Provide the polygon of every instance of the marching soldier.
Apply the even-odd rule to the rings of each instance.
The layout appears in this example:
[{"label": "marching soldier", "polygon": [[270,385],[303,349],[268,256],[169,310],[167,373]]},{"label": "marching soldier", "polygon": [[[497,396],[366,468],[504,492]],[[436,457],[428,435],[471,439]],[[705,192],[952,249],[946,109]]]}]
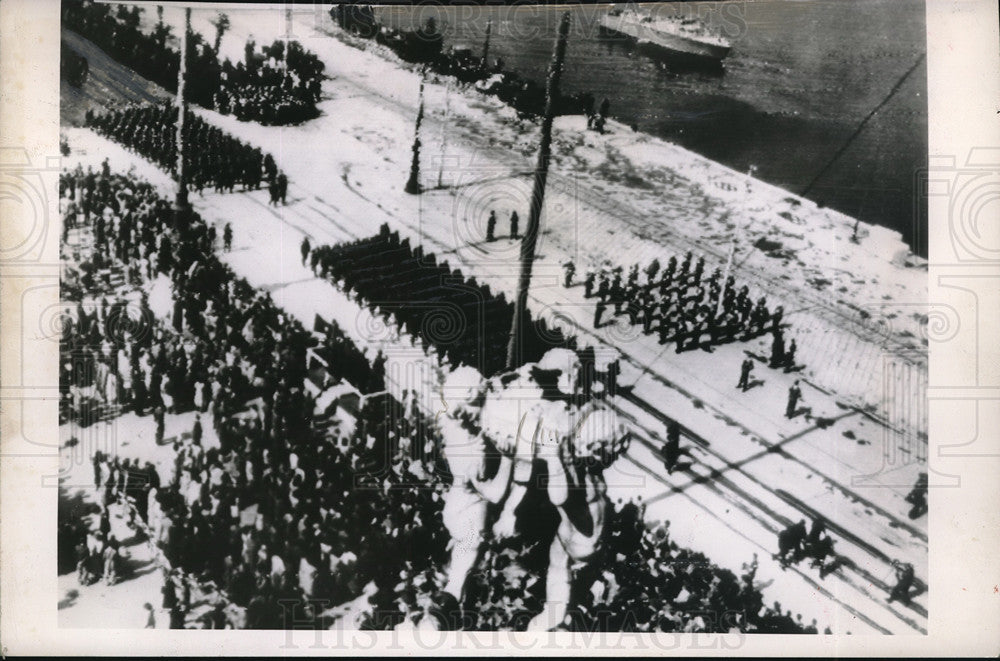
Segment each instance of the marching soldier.
[{"label": "marching soldier", "polygon": [[564,266],[565,272],[564,287],[568,288],[571,286],[573,277],[575,273],[576,268],[572,260],[569,260]]},{"label": "marching soldier", "polygon": [[601,324],[601,318],[607,306],[607,304],[603,298],[598,300],[595,308],[594,321],[594,328],[600,328]]},{"label": "marching soldier", "polygon": [[696,263],[693,275],[693,282],[696,284],[700,284],[703,273],[705,263],[704,261],[704,257],[699,257]]},{"label": "marching soldier", "polygon": [[656,303],[648,291],[643,300],[642,310],[643,318],[643,333],[649,335],[652,331],[652,322],[655,315]]},{"label": "marching soldier", "polygon": [[606,395],[608,398],[617,394],[617,387],[618,377],[620,373],[620,359],[616,359],[608,365],[605,376]]},{"label": "marching soldier", "polygon": [[600,278],[598,289],[598,296],[602,302],[607,302],[610,295],[610,286],[608,277],[606,273],[602,271]]},{"label": "marching soldier", "polygon": [[596,276],[593,270],[588,270],[585,279],[584,283],[585,291],[585,298],[590,298],[593,294]]},{"label": "marching soldier", "polygon": [[693,256],[691,251],[687,251],[683,260],[680,266],[680,270],[679,275],[686,279],[686,278],[690,272],[691,261]]},{"label": "marching soldier", "polygon": [[709,281],[708,297],[710,302],[716,302],[721,298],[722,291],[717,279],[713,277]]},{"label": "marching soldier", "polygon": [[621,313],[621,307],[624,301],[624,293],[622,285],[621,270],[619,266],[616,270],[610,288],[610,298],[614,305],[614,312],[616,316]]},{"label": "marching soldier", "polygon": [[627,303],[626,312],[632,325],[636,324],[638,320],[638,315],[641,308],[638,299],[634,296],[626,296]]},{"label": "marching soldier", "polygon": [[671,331],[670,319],[665,314],[660,317],[660,322],[658,326],[658,343],[662,345],[668,341]]},{"label": "marching soldier", "polygon": [[638,282],[639,272],[639,268],[637,264],[633,264],[630,269],[627,281],[629,289],[634,289]]},{"label": "marching soldier", "polygon": [[675,337],[676,343],[676,353],[681,353],[684,349],[685,340],[687,339],[689,330],[687,322],[683,319],[680,319],[676,327]]},{"label": "marching soldier", "polygon": [[672,282],[676,273],[677,267],[677,260],[676,256],[671,256],[666,269],[661,280],[661,287],[664,288],[668,287]]},{"label": "marching soldier", "polygon": [[654,259],[646,269],[647,281],[650,284],[654,283],[656,277],[661,267],[658,259],[654,258]]}]

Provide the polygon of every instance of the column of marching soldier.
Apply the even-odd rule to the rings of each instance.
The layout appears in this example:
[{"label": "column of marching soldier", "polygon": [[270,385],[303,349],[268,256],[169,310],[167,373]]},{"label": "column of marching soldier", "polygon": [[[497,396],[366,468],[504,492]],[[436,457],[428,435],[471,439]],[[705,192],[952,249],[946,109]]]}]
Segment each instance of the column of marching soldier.
[{"label": "column of marching soldier", "polygon": [[[705,258],[694,260],[690,250],[679,264],[674,255],[663,270],[656,258],[644,269],[645,281],[641,282],[639,264],[632,265],[624,279],[622,267],[588,271],[583,282],[586,298],[597,297],[594,318],[595,329],[605,324],[605,313],[612,307],[614,316],[626,314],[631,325],[641,324],[644,334],[656,334],[660,344],[676,342],[678,352],[703,346],[707,335],[708,345],[737,340],[746,341],[770,331],[781,338],[783,309],[780,305],[772,312],[768,309],[766,299],[762,297],[754,304],[746,285],[737,290],[734,276],[729,276],[723,283],[720,269],[715,269],[709,277],[704,277]],[[781,350],[778,361],[782,367],[794,363],[794,351]],[[566,274],[564,285],[571,286],[576,269],[573,262],[565,264]]]},{"label": "column of marching soldier", "polygon": [[[286,201],[288,179],[284,172],[280,171],[272,155],[237,139],[191,113],[185,119],[184,139],[187,146],[185,156],[185,172],[189,189],[202,193],[206,186],[213,186],[216,193],[233,192],[238,184],[245,190],[257,190],[266,181],[272,204]],[[166,103],[161,105],[141,104],[130,104],[98,114],[88,109],[86,116],[86,125],[102,135],[120,144],[172,172],[176,170],[177,156],[176,127],[178,112],[176,106]]]}]

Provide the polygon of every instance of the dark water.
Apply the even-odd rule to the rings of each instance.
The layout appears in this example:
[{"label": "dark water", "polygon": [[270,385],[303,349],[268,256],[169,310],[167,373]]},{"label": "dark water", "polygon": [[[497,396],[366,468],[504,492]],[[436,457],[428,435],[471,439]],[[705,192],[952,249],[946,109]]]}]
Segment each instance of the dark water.
[{"label": "dark water", "polygon": [[[572,22],[563,87],[565,92],[588,91],[611,100],[611,114],[621,121],[677,143],[743,172],[754,166],[756,176],[855,217],[898,230],[917,252],[926,256],[926,202],[918,199],[919,179],[927,160],[926,65],[921,59],[926,50],[924,0],[768,0],[660,4],[647,7],[653,13],[699,15],[735,44],[721,72],[685,69],[620,39],[601,35],[596,22],[608,5],[571,6]],[[551,51],[560,9],[545,6],[455,7],[426,6],[414,8],[386,7],[376,9],[381,20],[398,27],[415,27],[434,15],[448,45],[467,45],[480,54],[487,22],[493,19],[490,58],[502,57],[506,68],[542,81]],[[913,71],[852,141],[852,136],[915,64]]]}]

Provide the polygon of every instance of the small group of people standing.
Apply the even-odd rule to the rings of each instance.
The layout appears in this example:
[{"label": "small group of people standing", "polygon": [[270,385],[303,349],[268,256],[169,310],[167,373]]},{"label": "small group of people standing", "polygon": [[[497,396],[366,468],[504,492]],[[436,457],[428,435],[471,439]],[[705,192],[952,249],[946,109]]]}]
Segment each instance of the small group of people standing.
[{"label": "small group of people standing", "polygon": [[[487,220],[486,237],[486,242],[494,242],[497,238],[495,234],[497,222],[496,212],[492,209]],[[509,237],[514,240],[521,238],[519,232],[519,217],[517,211],[513,210],[510,216],[510,232]]]}]

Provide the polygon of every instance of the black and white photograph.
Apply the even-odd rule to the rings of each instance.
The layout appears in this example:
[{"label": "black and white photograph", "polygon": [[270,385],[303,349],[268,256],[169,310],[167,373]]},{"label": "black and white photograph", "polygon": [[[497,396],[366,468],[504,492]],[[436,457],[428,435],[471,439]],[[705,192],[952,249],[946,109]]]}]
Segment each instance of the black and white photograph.
[{"label": "black and white photograph", "polygon": [[[59,1],[58,38],[58,153],[43,169],[53,215],[42,242],[57,245],[57,301],[16,323],[59,355],[42,399],[57,438],[44,439],[59,465],[40,479],[57,501],[37,526],[54,531],[53,588],[34,595],[60,631],[121,631],[141,642],[142,629],[278,631],[287,648],[336,647],[334,632],[707,635],[736,649],[760,634],[928,638],[952,594],[996,592],[997,573],[955,584],[932,580],[931,548],[947,542],[930,523],[942,498],[977,481],[935,461],[950,453],[996,467],[995,437],[974,446],[979,432],[998,424],[993,365],[975,371],[975,382],[949,381],[954,397],[931,384],[930,353],[978,323],[936,286],[962,288],[931,270],[937,235],[962,260],[996,260],[998,145],[944,163],[930,140],[930,39],[942,0],[721,0],[644,3],[463,5]],[[948,399],[953,422],[930,424],[937,400]],[[942,236],[931,227],[935,204],[951,213]],[[947,432],[951,453],[931,443],[932,428]],[[945,538],[979,534],[958,524]],[[995,539],[995,517],[980,533]]]}]

